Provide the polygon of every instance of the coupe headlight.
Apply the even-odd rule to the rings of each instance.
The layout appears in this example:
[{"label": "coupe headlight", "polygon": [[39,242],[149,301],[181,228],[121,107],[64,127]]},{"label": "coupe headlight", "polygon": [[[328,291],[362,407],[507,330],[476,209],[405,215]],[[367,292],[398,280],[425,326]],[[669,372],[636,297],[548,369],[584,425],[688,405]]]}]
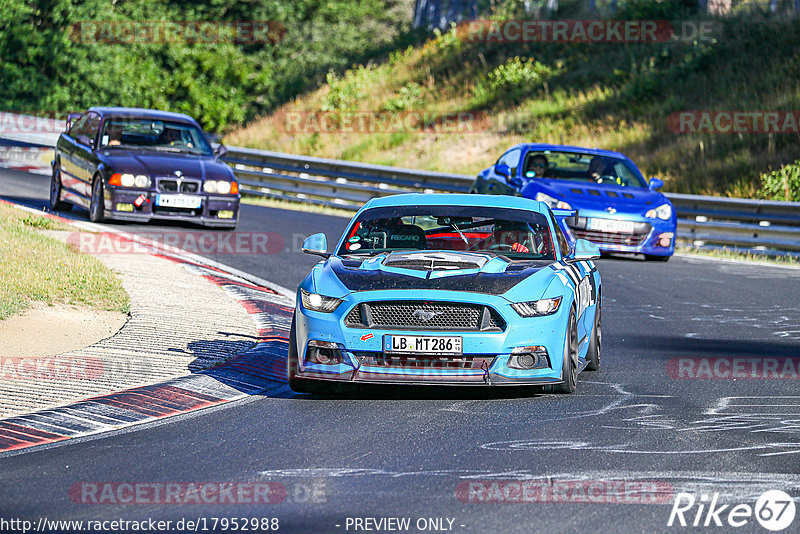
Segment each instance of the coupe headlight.
[{"label": "coupe headlight", "polygon": [[569,210],[573,209],[571,205],[563,200],[559,200],[551,196],[541,192],[540,192],[535,195],[535,200],[540,201],[545,203],[552,209],[558,209]]},{"label": "coupe headlight", "polygon": [[150,187],[151,181],[149,177],[145,175],[137,175],[134,179],[134,185],[138,188],[145,188]]},{"label": "coupe headlight", "polygon": [[134,186],[135,182],[135,178],[134,175],[125,173],[127,174],[122,174],[120,178],[120,182],[123,187],[130,187]]},{"label": "coupe headlight", "polygon": [[303,307],[309,310],[325,313],[332,313],[343,301],[337,298],[329,297],[314,293],[311,293],[301,288],[301,298]]},{"label": "coupe headlight", "polygon": [[543,299],[535,301],[530,301],[511,304],[512,308],[522,317],[532,317],[545,316],[553,314],[559,309],[562,297],[555,297],[557,298]]},{"label": "coupe headlight", "polygon": [[657,207],[646,212],[645,217],[648,218],[657,218],[665,220],[669,220],[672,216],[672,207],[668,204],[665,203]]},{"label": "coupe headlight", "polygon": [[238,183],[224,180],[206,180],[203,185],[203,189],[205,193],[214,194],[238,194]]}]

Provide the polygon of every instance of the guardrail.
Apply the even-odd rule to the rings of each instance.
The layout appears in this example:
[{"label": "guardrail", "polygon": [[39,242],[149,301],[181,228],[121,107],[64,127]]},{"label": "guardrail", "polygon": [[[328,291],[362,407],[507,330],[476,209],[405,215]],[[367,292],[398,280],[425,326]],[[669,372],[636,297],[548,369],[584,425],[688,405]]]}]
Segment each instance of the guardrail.
[{"label": "guardrail", "polygon": [[[228,147],[229,151],[225,158],[234,168],[243,193],[354,210],[371,198],[405,192],[468,192],[475,176],[425,171],[235,147]],[[770,249],[795,252],[800,250],[800,203],[743,199],[667,193],[678,214],[678,239],[696,246],[718,245],[755,250]]]}]

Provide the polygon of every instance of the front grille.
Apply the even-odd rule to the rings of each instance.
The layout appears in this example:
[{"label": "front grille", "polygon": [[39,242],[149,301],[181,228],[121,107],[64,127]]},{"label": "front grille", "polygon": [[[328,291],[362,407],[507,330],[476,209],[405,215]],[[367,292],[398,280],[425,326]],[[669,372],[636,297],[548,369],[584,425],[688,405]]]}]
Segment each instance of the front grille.
[{"label": "front grille", "polygon": [[446,356],[434,355],[391,355],[379,352],[358,352],[354,353],[360,364],[364,366],[406,369],[488,369],[493,364],[494,356],[478,355],[480,354],[470,355]]},{"label": "front grille", "polygon": [[355,307],[345,318],[345,323],[348,327],[361,328],[396,329],[479,331],[503,331],[506,326],[505,321],[493,308],[477,304],[461,303],[417,301],[386,301],[380,302],[363,303]]},{"label": "front grille", "polygon": [[590,230],[575,228],[571,228],[574,237],[591,241],[595,243],[631,246],[639,246],[644,240],[650,231],[649,228],[645,231],[639,231],[632,233],[621,233],[603,232],[595,230]]},{"label": "front grille", "polygon": [[200,189],[200,182],[193,180],[160,179],[158,179],[158,189],[160,192],[175,193],[198,193]]}]

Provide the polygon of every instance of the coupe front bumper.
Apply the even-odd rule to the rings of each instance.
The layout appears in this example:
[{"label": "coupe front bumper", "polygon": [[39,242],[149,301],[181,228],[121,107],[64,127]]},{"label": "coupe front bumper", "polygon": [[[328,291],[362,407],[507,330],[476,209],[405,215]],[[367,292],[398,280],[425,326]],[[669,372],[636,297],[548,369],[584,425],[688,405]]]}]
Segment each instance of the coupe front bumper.
[{"label": "coupe front bumper", "polygon": [[[490,295],[470,294],[470,303],[492,306],[506,321],[505,330],[494,332],[439,330],[353,328],[346,326],[344,319],[366,294],[353,294],[332,313],[323,313],[307,310],[299,303],[295,318],[295,336],[297,344],[297,377],[304,379],[358,383],[466,385],[541,385],[560,383],[569,306],[562,306],[557,313],[547,317],[521,318],[505,299]],[[383,352],[385,335],[444,336],[461,336],[462,356],[416,355],[409,357]],[[397,291],[372,291],[367,293],[370,301],[405,300],[462,302],[465,294],[443,291],[415,291],[413,299],[398,295]],[[509,366],[515,348],[541,346],[546,354],[546,358],[538,358],[536,368],[520,369]],[[312,360],[310,342],[335,343],[338,353],[331,363],[322,364]]]}]

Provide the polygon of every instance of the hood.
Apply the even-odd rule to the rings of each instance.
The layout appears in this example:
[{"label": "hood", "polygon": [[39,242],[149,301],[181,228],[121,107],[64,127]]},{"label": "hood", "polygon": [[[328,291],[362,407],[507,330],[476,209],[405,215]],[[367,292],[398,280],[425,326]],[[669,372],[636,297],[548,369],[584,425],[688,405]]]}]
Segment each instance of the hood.
[{"label": "hood", "polygon": [[176,170],[180,170],[185,177],[208,179],[233,179],[233,173],[227,165],[210,156],[199,156],[183,154],[177,154],[131,151],[115,149],[102,152],[103,161],[115,172],[128,172],[134,174],[145,174],[153,176],[172,176]]},{"label": "hood", "polygon": [[613,207],[619,212],[627,212],[641,214],[645,211],[667,202],[666,198],[662,193],[645,188],[620,186],[607,184],[600,185],[584,181],[579,181],[555,179],[539,179],[530,181],[521,189],[524,197],[535,198],[537,192],[542,192],[560,199],[564,199],[575,209],[585,209],[604,210],[609,207]]},{"label": "hood", "polygon": [[550,260],[538,261],[512,261],[500,255],[443,251],[421,251],[384,254],[365,259],[331,257],[328,266],[341,283],[350,291],[387,290],[442,290],[463,291],[497,295],[504,294],[518,284],[551,264]]}]

